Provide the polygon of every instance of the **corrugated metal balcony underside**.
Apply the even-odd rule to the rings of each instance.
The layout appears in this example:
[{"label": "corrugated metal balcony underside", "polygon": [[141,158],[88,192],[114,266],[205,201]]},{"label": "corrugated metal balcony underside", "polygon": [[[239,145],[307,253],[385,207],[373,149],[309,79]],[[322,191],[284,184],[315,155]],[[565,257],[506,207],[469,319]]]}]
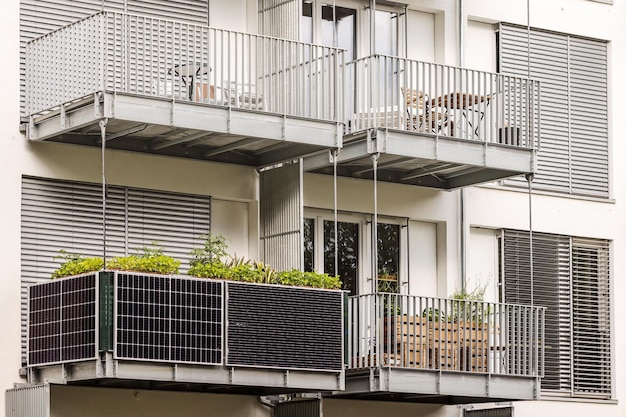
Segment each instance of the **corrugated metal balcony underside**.
[{"label": "corrugated metal balcony underside", "polygon": [[[425,134],[400,130],[378,128],[345,137],[343,148],[339,151],[337,159],[337,175],[372,180],[374,176],[373,156],[378,155],[376,170],[378,180],[382,181],[450,190],[466,186],[495,181],[519,175],[533,173],[535,169],[535,149],[511,146],[488,142]],[[332,156],[328,153],[322,153],[305,159],[305,171],[332,174],[334,170]]]},{"label": "corrugated metal balcony underside", "polygon": [[326,121],[285,116],[249,109],[233,108],[228,106],[172,100],[138,95],[96,92],[91,96],[32,120],[27,126],[27,138],[32,141],[50,141],[101,147],[101,137],[100,121],[106,118],[106,148],[117,149],[257,166],[267,165],[335,147],[340,139],[340,125]]}]

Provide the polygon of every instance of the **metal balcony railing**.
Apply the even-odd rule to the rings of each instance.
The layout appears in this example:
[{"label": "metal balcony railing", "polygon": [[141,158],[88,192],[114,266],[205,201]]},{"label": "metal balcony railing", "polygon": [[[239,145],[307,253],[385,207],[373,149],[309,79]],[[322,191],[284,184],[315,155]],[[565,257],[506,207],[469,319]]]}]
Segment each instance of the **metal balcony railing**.
[{"label": "metal balcony railing", "polygon": [[525,78],[473,70],[380,55],[376,55],[359,59],[347,64],[346,76],[348,88],[346,95],[348,101],[346,118],[351,132],[356,132],[371,128],[386,128],[486,142],[499,143],[528,148],[537,147],[539,139],[539,103],[540,91],[538,82]]},{"label": "metal balcony railing", "polygon": [[541,377],[543,373],[544,308],[531,306],[448,299],[402,295],[386,293],[349,296],[348,305],[348,369],[382,367],[508,375],[527,377]]},{"label": "metal balcony railing", "polygon": [[217,29],[204,26],[115,12],[102,12],[81,20],[29,42],[26,47],[25,110],[28,116],[34,116],[101,91],[148,96],[176,101],[203,103],[328,121],[341,121],[344,111],[342,76],[344,53],[340,49],[245,33]]}]

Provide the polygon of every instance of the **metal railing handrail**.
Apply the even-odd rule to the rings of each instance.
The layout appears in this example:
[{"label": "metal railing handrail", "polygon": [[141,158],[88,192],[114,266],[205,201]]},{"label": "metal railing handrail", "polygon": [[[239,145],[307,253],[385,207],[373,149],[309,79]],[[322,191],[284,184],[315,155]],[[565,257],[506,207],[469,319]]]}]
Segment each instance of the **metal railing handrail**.
[{"label": "metal railing handrail", "polygon": [[[343,71],[345,50],[337,48],[250,33],[215,28],[197,24],[114,11],[102,11],[29,41],[26,46],[26,115],[36,115],[101,91],[144,95],[176,101],[188,101],[341,123],[343,114]],[[292,91],[303,92],[296,95]]]},{"label": "metal railing handrail", "polygon": [[544,372],[545,308],[538,306],[445,298],[404,295],[389,293],[374,293],[350,296],[348,300],[348,368],[381,367],[511,375],[542,378]]},{"label": "metal railing handrail", "polygon": [[423,134],[503,144],[519,147],[535,148],[539,145],[540,131],[540,82],[527,77],[497,73],[380,54],[374,54],[346,63],[346,98],[348,102],[345,119],[350,121],[349,125],[352,132],[374,128],[389,128],[417,132]]}]

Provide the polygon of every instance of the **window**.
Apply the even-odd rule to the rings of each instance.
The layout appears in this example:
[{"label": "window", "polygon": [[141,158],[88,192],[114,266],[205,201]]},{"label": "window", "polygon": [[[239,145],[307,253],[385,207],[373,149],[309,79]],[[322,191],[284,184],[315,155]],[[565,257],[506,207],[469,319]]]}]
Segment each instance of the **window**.
[{"label": "window", "polygon": [[[371,225],[370,216],[359,214],[347,214],[339,216],[337,223],[337,239],[335,239],[335,222],[330,214],[322,214],[315,217],[306,216],[304,220],[304,265],[305,271],[318,270],[332,275],[336,273],[342,281],[344,289],[353,294],[370,292],[371,275],[372,253],[371,246],[366,242],[371,242]],[[401,241],[406,238],[401,232],[400,222],[385,221],[378,223],[378,291],[383,292],[400,292],[401,264]],[[335,269],[335,247],[337,247],[337,269]]]},{"label": "window", "polygon": [[378,291],[382,292],[399,293],[400,253],[400,224],[379,223],[377,229],[378,251],[378,259],[377,263],[378,271]]},{"label": "window", "polygon": [[531,29],[529,48],[527,28],[502,24],[497,34],[498,62],[498,71],[519,76],[528,76],[541,82],[541,105],[540,110],[541,148],[538,154],[537,173],[534,182],[535,187],[554,191],[603,197],[609,197],[607,70],[608,66],[607,42]]},{"label": "window", "polygon": [[611,360],[609,242],[605,240],[579,238],[560,235],[533,233],[533,277],[531,281],[529,233],[524,231],[504,230],[502,238],[500,266],[502,273],[501,280],[503,301],[510,303],[532,304],[546,307],[545,340],[545,376],[542,381],[542,390],[546,393],[579,397],[610,398],[612,393]]}]

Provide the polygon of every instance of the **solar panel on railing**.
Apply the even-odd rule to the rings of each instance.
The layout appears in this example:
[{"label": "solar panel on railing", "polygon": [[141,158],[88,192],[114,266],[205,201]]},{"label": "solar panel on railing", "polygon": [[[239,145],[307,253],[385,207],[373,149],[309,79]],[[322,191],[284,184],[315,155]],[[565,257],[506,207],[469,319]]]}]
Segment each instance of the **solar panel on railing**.
[{"label": "solar panel on railing", "polygon": [[96,352],[96,274],[82,276],[58,280],[32,286],[30,290],[29,311],[28,363],[32,365],[81,360],[95,358]]},{"label": "solar panel on railing", "polygon": [[141,274],[117,273],[116,358],[208,364],[221,363],[222,343],[221,339],[222,329],[222,292],[221,283],[213,281]]},{"label": "solar panel on railing", "polygon": [[342,344],[342,292],[290,287],[228,283],[228,332],[227,336],[228,352],[227,365],[238,365],[298,369],[341,370],[343,349]]}]

